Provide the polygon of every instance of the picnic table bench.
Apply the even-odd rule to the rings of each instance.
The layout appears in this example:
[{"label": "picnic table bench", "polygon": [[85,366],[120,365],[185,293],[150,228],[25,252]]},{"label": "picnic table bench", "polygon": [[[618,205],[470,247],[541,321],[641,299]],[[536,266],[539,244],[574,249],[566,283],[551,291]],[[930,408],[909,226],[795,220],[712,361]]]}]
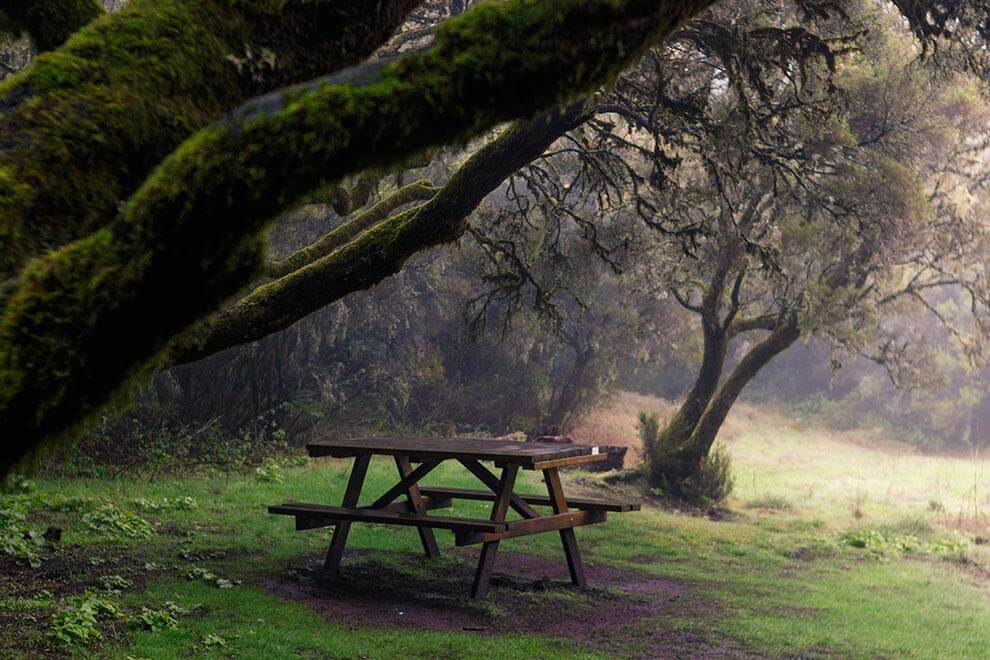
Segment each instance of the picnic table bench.
[{"label": "picnic table bench", "polygon": [[[337,576],[351,522],[365,522],[417,527],[425,554],[433,558],[440,554],[432,529],[453,530],[456,546],[483,544],[471,591],[471,598],[485,597],[500,540],[544,532],[559,531],[572,583],[584,587],[586,581],[573,528],[606,521],[607,513],[639,510],[639,504],[595,499],[565,498],[558,470],[606,459],[606,454],[594,446],[522,442],[485,439],[386,438],[326,439],[307,445],[310,456],[355,459],[341,507],[292,502],[268,507],[271,514],[295,516],[297,530],[335,526],[324,564],[324,575]],[[372,455],[393,456],[400,480],[369,505],[359,506],[359,500]],[[419,486],[419,481],[445,460],[456,460],[483,483],[489,490],[476,490]],[[455,499],[493,501],[489,519],[438,516],[428,512],[449,507]],[[542,470],[548,492],[547,496],[515,492],[518,469]],[[499,477],[482,463],[491,462],[502,471]],[[506,520],[510,507],[522,519]],[[550,507],[550,513],[540,513],[533,507]]]}]

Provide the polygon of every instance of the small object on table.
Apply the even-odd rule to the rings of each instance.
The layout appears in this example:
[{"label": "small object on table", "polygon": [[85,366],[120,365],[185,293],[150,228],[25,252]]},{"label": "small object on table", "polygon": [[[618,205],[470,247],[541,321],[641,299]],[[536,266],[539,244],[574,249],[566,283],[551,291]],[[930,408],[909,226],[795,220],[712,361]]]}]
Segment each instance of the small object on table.
[{"label": "small object on table", "polygon": [[[456,545],[483,544],[471,592],[472,599],[485,597],[500,540],[543,532],[559,531],[572,583],[585,587],[586,581],[573,527],[606,521],[607,512],[639,511],[639,504],[593,499],[565,497],[558,468],[584,465],[607,459],[607,454],[596,446],[481,439],[391,438],[325,439],[308,445],[309,456],[354,457],[354,464],[341,506],[289,503],[269,507],[269,513],[295,516],[297,530],[336,526],[323,568],[328,577],[338,573],[351,522],[368,522],[416,527],[427,557],[440,555],[432,529],[452,529]],[[400,480],[370,505],[357,505],[372,455],[393,456]],[[445,460],[457,460],[490,490],[421,487],[418,482]],[[454,499],[493,501],[490,519],[435,516],[428,511],[449,507]],[[518,469],[542,470],[548,496],[521,494],[514,491]],[[510,507],[520,515],[522,520],[505,520]],[[498,476],[481,463],[492,462],[502,471]],[[540,514],[533,506],[550,507],[552,514]]]}]

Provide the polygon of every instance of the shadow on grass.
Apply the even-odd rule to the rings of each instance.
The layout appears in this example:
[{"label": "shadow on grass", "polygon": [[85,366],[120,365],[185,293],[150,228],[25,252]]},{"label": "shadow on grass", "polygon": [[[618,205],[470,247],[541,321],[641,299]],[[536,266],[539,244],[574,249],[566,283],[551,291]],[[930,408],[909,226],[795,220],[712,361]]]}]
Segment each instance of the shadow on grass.
[{"label": "shadow on grass", "polygon": [[263,583],[268,593],[308,606],[333,623],[354,628],[383,627],[445,631],[466,631],[487,635],[526,633],[566,639],[592,650],[638,656],[678,656],[747,655],[737,642],[701,631],[699,624],[717,615],[717,605],[694,592],[699,588],[634,570],[598,564],[586,564],[589,587],[582,589],[571,586],[564,561],[508,552],[499,554],[488,597],[480,602],[468,599],[477,552],[457,550],[432,561],[417,554],[379,551],[347,551],[339,576],[329,580],[319,576],[320,557],[311,555],[282,575],[268,577]]}]

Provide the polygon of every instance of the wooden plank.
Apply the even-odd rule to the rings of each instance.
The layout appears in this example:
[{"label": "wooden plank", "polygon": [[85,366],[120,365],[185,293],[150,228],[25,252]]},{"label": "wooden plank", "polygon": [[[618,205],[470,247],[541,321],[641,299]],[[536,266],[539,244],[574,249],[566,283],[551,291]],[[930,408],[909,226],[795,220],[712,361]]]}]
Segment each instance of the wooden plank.
[{"label": "wooden plank", "polygon": [[[460,459],[460,463],[491,489],[489,494],[492,501],[496,500],[496,494],[500,486],[500,479],[479,462],[475,460]],[[540,515],[520,497],[514,493],[510,494],[510,506],[524,518],[532,518],[537,517]]]},{"label": "wooden plank", "polygon": [[514,464],[531,469],[536,463],[598,454],[598,448],[588,445],[522,442],[490,439],[468,438],[455,438],[451,439],[412,437],[375,437],[345,439],[327,438],[306,445],[311,456],[329,456],[342,457],[365,453],[385,455],[406,455],[413,459],[428,460],[463,458],[485,461],[497,461],[507,464]]},{"label": "wooden plank", "polygon": [[[333,526],[337,522],[325,519],[308,519],[297,517],[296,522],[296,530],[303,530]],[[430,497],[422,496],[424,506],[426,510],[434,510],[452,507],[452,499],[441,497]],[[398,501],[389,505],[385,510],[392,511],[399,513],[418,513],[412,509],[409,502],[405,501]],[[364,509],[371,508],[367,506],[357,507]]]},{"label": "wooden plank", "polygon": [[[566,499],[568,507],[581,510],[596,510],[614,512],[622,512],[639,511],[642,506],[638,503],[599,499],[581,498],[570,498]],[[487,491],[453,488],[447,488],[421,487],[420,491],[425,496],[431,497],[461,499],[481,501],[493,501],[495,497],[494,493]],[[552,506],[549,496],[521,493],[514,494],[530,505],[543,506]]]},{"label": "wooden plank", "polygon": [[525,466],[525,469],[536,470],[541,470],[571,467],[575,467],[586,464],[608,460],[607,451],[590,455],[567,457],[547,460],[541,460],[536,462],[530,466]]},{"label": "wooden plank", "polygon": [[560,530],[567,530],[574,527],[605,522],[607,518],[607,511],[579,511],[581,510],[529,519],[512,521],[507,522],[507,528],[504,532],[484,533],[466,531],[460,532],[455,530],[455,545],[461,546],[498,541],[510,538]]},{"label": "wooden plank", "polygon": [[[325,575],[331,577],[337,575],[349,532],[349,523],[343,522],[335,527],[332,539],[325,558],[323,571]],[[352,507],[357,505],[371,458],[369,453],[356,456],[345,493],[343,502],[345,506]]]},{"label": "wooden plank", "polygon": [[[421,495],[421,498],[426,511],[452,507],[452,498],[448,497],[438,496],[433,497],[429,496]],[[400,513],[422,513],[415,510],[408,501],[395,501],[383,509]],[[357,507],[364,509],[373,508],[369,505]]]},{"label": "wooden plank", "polygon": [[496,532],[505,530],[508,523],[479,519],[435,516],[431,515],[400,513],[393,511],[331,506],[303,503],[285,503],[281,505],[268,506],[269,513],[330,521],[348,522],[364,522],[424,527],[482,532]]},{"label": "wooden plank", "polygon": [[[490,580],[499,543],[498,539],[484,543],[479,559],[472,586],[471,593],[471,599],[481,599],[486,595]],[[512,465],[503,470],[496,492],[497,494],[490,517],[493,522],[503,524],[510,505],[518,469],[518,466]]]},{"label": "wooden plank", "polygon": [[[411,513],[424,514],[428,511],[425,502],[416,483],[412,483],[406,490],[407,498]],[[440,553],[433,531],[429,528],[419,527],[418,531],[425,554],[429,557],[438,557]],[[395,461],[399,476],[404,480],[414,473],[409,458],[405,456],[396,456]]]},{"label": "wooden plank", "polygon": [[440,461],[431,461],[422,464],[418,467],[402,477],[399,483],[393,486],[374,502],[369,508],[380,509],[385,507],[401,495],[408,492],[410,487],[415,486],[418,481],[425,476],[439,465]]},{"label": "wooden plank", "polygon": [[[572,582],[575,586],[584,587],[587,583],[579,550],[572,526],[560,529],[560,535]],[[568,515],[568,507],[557,468],[544,469],[544,476],[552,506],[556,516]]]}]

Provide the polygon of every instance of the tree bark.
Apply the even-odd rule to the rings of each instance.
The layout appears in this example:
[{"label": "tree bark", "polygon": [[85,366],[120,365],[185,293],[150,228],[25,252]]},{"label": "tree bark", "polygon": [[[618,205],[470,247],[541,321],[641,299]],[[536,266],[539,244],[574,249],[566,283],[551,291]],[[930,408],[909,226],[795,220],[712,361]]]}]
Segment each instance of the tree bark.
[{"label": "tree bark", "polygon": [[729,411],[747,384],[775,357],[792,345],[800,336],[800,331],[796,318],[792,317],[780,323],[778,327],[749,351],[718,388],[685,442],[664,457],[664,470],[665,484],[674,494],[678,494],[678,486],[700,469],[702,460],[707,456]]},{"label": "tree bark", "polygon": [[[158,163],[190,135],[252,96],[356,64],[387,39],[419,0],[386,0],[371,12],[364,0],[318,0],[311,2],[200,0],[130,0],[124,8],[88,24],[61,48],[36,58],[27,69],[0,84],[0,278],[5,279],[34,256],[82,237],[113,221],[123,200],[130,196]],[[56,0],[28,4],[32,10],[55,5]]]},{"label": "tree bark", "polygon": [[974,448],[981,449],[990,447],[990,392],[985,392],[978,403],[974,408],[971,414],[969,433],[969,444]]},{"label": "tree bark", "polygon": [[12,27],[16,30],[28,32],[38,52],[48,51],[61,45],[66,39],[85,25],[103,14],[103,6],[96,0],[9,0],[3,3],[3,12],[15,23]]},{"label": "tree bark", "polygon": [[557,395],[553,400],[545,421],[541,434],[546,435],[560,435],[563,431],[565,425],[575,412],[582,393],[587,390],[591,373],[592,363],[595,357],[595,351],[592,347],[583,348],[574,346],[574,362]]},{"label": "tree bark", "polygon": [[699,306],[695,311],[700,314],[703,337],[703,350],[702,363],[695,381],[675,414],[658,435],[656,447],[644,449],[650,452],[651,482],[654,486],[664,488],[669,474],[680,473],[682,468],[676,463],[676,454],[671,454],[671,449],[685,446],[717,389],[722,375],[729,341],[720,313],[727,278],[733,264],[733,250],[723,249]]},{"label": "tree bark", "polygon": [[[249,281],[262,263],[259,235],[268,221],[307,191],[356,171],[396,163],[433,145],[469,137],[502,122],[591,91],[610,80],[657,37],[662,37],[711,3],[707,0],[563,0],[549,4],[510,0],[483,5],[441,26],[431,47],[375,69],[361,68],[261,98],[196,135],[156,170],[124,207],[119,220],[107,228],[32,262],[21,274],[0,320],[0,426],[4,431],[0,469],[8,467],[45,438],[59,434],[103,405],[114,392],[160,364],[159,354],[174,337]],[[336,297],[369,285],[396,271],[414,251],[457,238],[457,225],[428,226],[414,214],[393,225],[368,232],[360,246],[331,253],[342,279],[330,283]],[[320,272],[315,263],[293,276],[306,289]],[[355,259],[367,253],[381,260],[372,267]],[[448,198],[445,202],[455,211],[465,204]]]}]

